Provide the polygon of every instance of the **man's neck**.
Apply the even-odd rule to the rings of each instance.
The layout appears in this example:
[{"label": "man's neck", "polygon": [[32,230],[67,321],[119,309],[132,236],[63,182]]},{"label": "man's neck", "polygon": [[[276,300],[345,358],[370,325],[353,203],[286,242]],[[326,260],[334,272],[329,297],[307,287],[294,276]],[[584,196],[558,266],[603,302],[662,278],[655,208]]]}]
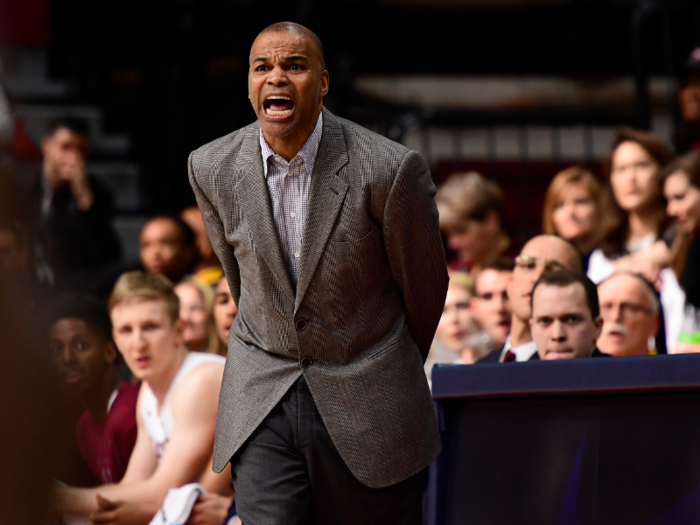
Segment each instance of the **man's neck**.
[{"label": "man's neck", "polygon": [[263,136],[274,153],[280,156],[290,162],[299,152],[313,132],[322,109],[320,104],[313,118],[289,135],[281,137],[270,135],[262,127]]},{"label": "man's neck", "polygon": [[189,351],[184,345],[174,350],[176,354],[167,369],[157,377],[152,377],[144,381],[152,391],[158,401],[158,406],[161,407],[164,402],[171,385],[189,352]]},{"label": "man's neck", "polygon": [[521,320],[515,315],[513,315],[511,325],[511,348],[515,348],[527,343],[532,342],[533,340],[530,330],[529,322]]},{"label": "man's neck", "polygon": [[96,421],[102,423],[107,419],[108,413],[108,406],[109,400],[114,390],[118,388],[121,380],[114,369],[108,377],[99,383],[94,391],[89,392],[88,394],[81,398],[83,405]]}]

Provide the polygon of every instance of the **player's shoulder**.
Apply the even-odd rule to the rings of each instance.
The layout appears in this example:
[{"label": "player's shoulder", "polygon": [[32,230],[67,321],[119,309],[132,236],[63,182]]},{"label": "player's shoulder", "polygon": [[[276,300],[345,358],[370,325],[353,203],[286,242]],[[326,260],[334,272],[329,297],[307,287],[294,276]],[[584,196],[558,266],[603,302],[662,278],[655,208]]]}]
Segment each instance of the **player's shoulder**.
[{"label": "player's shoulder", "polygon": [[210,164],[223,155],[228,155],[239,150],[244,138],[251,135],[259,132],[259,123],[256,121],[244,127],[243,127],[203,145],[191,152],[190,157],[192,165],[195,167],[203,163]]},{"label": "player's shoulder", "polygon": [[173,397],[179,397],[196,394],[203,390],[212,390],[212,383],[216,388],[217,393],[221,382],[225,365],[225,358],[219,355],[201,352],[191,352],[188,357],[189,361],[188,366],[189,369],[180,382],[177,384],[173,393]]}]

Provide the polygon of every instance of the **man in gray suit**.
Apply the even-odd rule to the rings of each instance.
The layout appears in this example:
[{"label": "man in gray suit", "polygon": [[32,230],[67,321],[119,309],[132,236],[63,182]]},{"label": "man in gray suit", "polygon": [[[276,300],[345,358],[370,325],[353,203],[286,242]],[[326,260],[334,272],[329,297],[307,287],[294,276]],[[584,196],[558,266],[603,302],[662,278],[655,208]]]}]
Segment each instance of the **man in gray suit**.
[{"label": "man in gray suit", "polygon": [[441,451],[433,404],[422,367],[442,310],[448,282],[434,199],[435,189],[427,165],[418,154],[322,109],[329,84],[320,39],[306,27],[281,22],[265,29],[255,40],[250,52],[249,96],[259,121],[195,150],[189,158],[189,176],[213,246],[223,266],[239,313],[230,329],[228,357],[220,397],[213,467],[219,472],[231,461],[237,509],[244,524],[420,524],[424,469]]}]

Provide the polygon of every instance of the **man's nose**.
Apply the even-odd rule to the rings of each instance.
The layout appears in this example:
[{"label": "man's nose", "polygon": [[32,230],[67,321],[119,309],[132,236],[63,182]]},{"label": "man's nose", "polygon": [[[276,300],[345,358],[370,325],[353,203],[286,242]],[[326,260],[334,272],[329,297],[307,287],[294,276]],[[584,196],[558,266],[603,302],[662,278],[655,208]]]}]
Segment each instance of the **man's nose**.
[{"label": "man's nose", "polygon": [[552,326],[552,339],[556,341],[561,341],[565,339],[566,335],[563,325],[560,321],[555,321]]},{"label": "man's nose", "polygon": [[286,73],[281,67],[274,67],[267,76],[267,84],[276,86],[285,85],[287,84],[288,80]]},{"label": "man's nose", "polygon": [[622,316],[622,310],[621,305],[613,305],[612,306],[609,313],[608,318],[613,321],[618,322],[621,320]]},{"label": "man's nose", "polygon": [[70,345],[66,345],[63,349],[61,354],[62,360],[65,363],[70,363],[74,361],[75,361],[75,353],[70,347]]}]

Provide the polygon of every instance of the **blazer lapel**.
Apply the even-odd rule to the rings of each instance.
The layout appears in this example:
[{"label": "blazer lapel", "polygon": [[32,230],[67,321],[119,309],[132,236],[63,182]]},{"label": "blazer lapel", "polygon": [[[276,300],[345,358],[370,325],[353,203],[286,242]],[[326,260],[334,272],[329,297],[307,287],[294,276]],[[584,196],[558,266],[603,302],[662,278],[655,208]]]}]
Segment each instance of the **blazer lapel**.
[{"label": "blazer lapel", "polygon": [[245,138],[241,146],[236,164],[236,169],[240,174],[235,178],[239,181],[235,187],[240,205],[251,226],[251,234],[260,254],[282,287],[286,295],[293,301],[295,296],[281,252],[273,217],[269,194],[264,174],[259,139],[259,127],[255,127]]},{"label": "blazer lapel", "polygon": [[342,127],[336,118],[328,111],[323,109],[323,127],[322,136],[312,176],[306,221],[304,232],[295,305],[295,313],[299,306],[307,289],[327,242],[348,188],[347,183],[336,174],[348,161],[347,149]]}]

